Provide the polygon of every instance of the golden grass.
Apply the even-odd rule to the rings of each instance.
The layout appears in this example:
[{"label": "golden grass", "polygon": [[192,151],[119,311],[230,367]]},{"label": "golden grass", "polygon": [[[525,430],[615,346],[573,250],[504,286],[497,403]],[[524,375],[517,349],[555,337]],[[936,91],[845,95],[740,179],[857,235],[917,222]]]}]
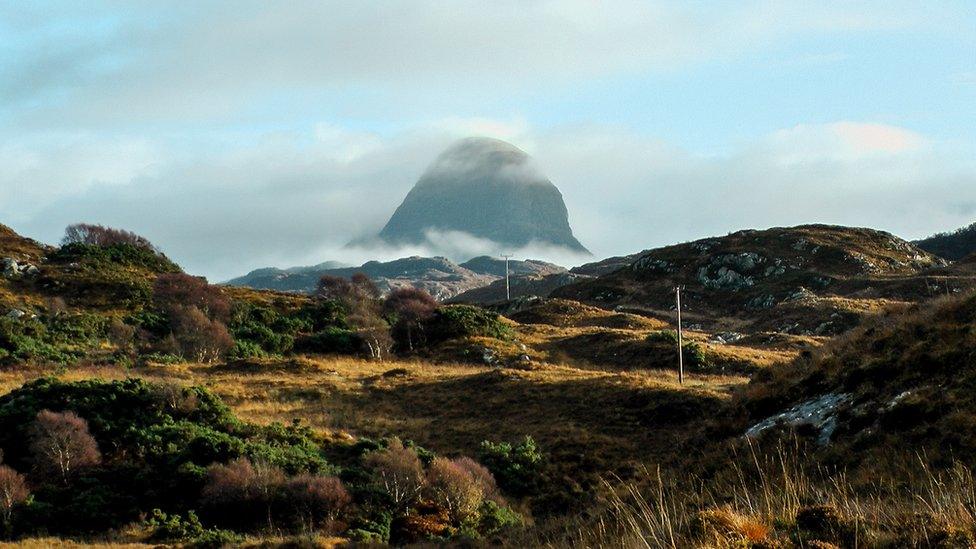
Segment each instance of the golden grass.
[{"label": "golden grass", "polygon": [[242,419],[258,423],[301,421],[331,438],[402,436],[441,452],[475,453],[482,440],[514,440],[530,434],[547,447],[585,448],[610,469],[670,449],[682,424],[691,420],[687,407],[709,411],[729,401],[731,391],[747,382],[745,377],[689,375],[680,387],[671,371],[607,372],[538,363],[530,370],[501,369],[463,364],[435,364],[418,361],[377,362],[336,357],[261,361],[246,367],[194,365],[162,365],[126,370],[108,367],[76,367],[60,373],[45,368],[15,369],[0,372],[0,391],[9,391],[34,378],[55,374],[66,380],[93,378],[114,379],[133,377],[206,386],[220,396]]},{"label": "golden grass", "polygon": [[958,464],[946,471],[935,472],[923,458],[908,459],[912,474],[896,479],[879,473],[868,486],[856,486],[842,473],[829,473],[821,469],[810,470],[799,448],[781,448],[766,455],[753,447],[743,460],[730,459],[725,465],[727,475],[703,482],[666,476],[660,470],[646,471],[642,481],[606,483],[609,494],[605,514],[585,522],[574,521],[539,537],[526,540],[525,545],[643,548],[824,547],[972,547],[976,542],[976,487],[971,470]]}]

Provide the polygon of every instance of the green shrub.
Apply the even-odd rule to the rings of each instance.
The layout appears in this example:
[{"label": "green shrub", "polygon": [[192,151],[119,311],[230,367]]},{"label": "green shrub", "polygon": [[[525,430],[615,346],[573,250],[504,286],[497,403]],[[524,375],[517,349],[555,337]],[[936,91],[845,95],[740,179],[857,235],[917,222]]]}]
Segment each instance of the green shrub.
[{"label": "green shrub", "polygon": [[478,530],[483,536],[492,536],[504,530],[521,527],[523,524],[523,519],[518,513],[507,507],[500,505],[495,501],[491,500],[486,500],[479,509],[480,519]]},{"label": "green shrub", "polygon": [[[140,513],[156,507],[188,517],[187,512],[195,507],[206,477],[206,467],[243,457],[266,462],[291,474],[333,472],[308,428],[280,425],[260,426],[239,422],[218,398],[204,388],[156,385],[137,379],[107,382],[94,379],[69,383],[49,378],[33,381],[0,398],[0,447],[5,463],[27,469],[33,461],[25,445],[33,419],[40,410],[72,411],[85,419],[104,457],[102,465],[91,469],[68,486],[43,484],[34,487],[36,505],[32,506],[27,530],[69,534],[113,529],[135,520]],[[216,533],[207,533],[213,539],[221,537]]]},{"label": "green shrub", "polygon": [[467,305],[449,305],[438,309],[425,323],[425,331],[430,345],[456,338],[478,336],[505,339],[512,337],[512,332],[500,319],[498,314],[481,308]]},{"label": "green shrub", "polygon": [[356,333],[344,328],[336,327],[328,327],[316,333],[301,338],[296,342],[295,350],[301,352],[331,354],[355,354],[361,347],[360,337]]},{"label": "green shrub", "polygon": [[506,442],[496,443],[488,441],[482,442],[479,455],[479,462],[490,470],[494,476],[500,488],[507,493],[519,496],[531,495],[537,493],[543,481],[546,459],[532,437],[526,436],[523,440],[514,445]]},{"label": "green shrub", "polygon": [[659,330],[652,332],[646,336],[646,341],[650,343],[664,343],[677,346],[678,340],[677,332],[673,330]]},{"label": "green shrub", "polygon": [[181,542],[193,547],[206,548],[212,547],[217,548],[239,543],[243,541],[243,537],[231,531],[205,528],[193,510],[188,511],[185,519],[177,514],[167,514],[157,508],[153,510],[151,516],[146,522],[147,528],[151,530],[150,539],[154,541],[165,542]]},{"label": "green shrub", "polygon": [[707,356],[705,349],[700,343],[694,341],[690,341],[683,344],[682,351],[684,359],[684,364],[690,368],[700,370],[706,370],[711,367],[711,363]]}]

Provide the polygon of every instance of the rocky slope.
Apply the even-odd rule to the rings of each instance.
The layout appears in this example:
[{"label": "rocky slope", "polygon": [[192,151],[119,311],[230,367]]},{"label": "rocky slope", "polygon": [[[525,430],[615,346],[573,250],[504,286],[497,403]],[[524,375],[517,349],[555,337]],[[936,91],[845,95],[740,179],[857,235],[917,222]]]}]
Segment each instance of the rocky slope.
[{"label": "rocky slope", "polygon": [[427,231],[459,231],[515,249],[535,242],[563,247],[580,252],[587,251],[573,235],[568,220],[568,213],[559,189],[533,166],[527,154],[510,144],[499,140],[479,137],[461,140],[442,153],[423,174],[379,234],[379,239],[392,244],[414,244],[427,242]]},{"label": "rocky slope", "polygon": [[[740,231],[724,237],[710,238],[648,251],[584,268],[583,272],[598,273],[623,264],[627,265],[592,279],[560,288],[551,295],[610,307],[629,308],[651,314],[669,314],[674,307],[674,287],[684,287],[684,310],[690,323],[811,335],[831,335],[848,329],[862,317],[891,301],[913,301],[944,292],[947,262],[891,234],[869,229],[811,225],[791,228]],[[972,285],[972,278],[962,277],[950,282],[950,292]]]},{"label": "rocky slope", "polygon": [[966,292],[952,297],[939,299],[875,318],[827,347],[820,355],[778,367],[768,374],[758,377],[742,395],[741,402],[749,418],[749,436],[762,437],[786,428],[806,435],[826,449],[829,455],[846,466],[853,461],[874,467],[878,460],[899,459],[901,451],[908,451],[913,459],[924,453],[932,463],[948,465],[958,458],[973,466],[976,453],[976,437],[972,436],[976,415],[976,399],[972,388],[976,387],[976,330],[976,294]]},{"label": "rocky slope", "polygon": [[[307,293],[315,291],[319,279],[324,275],[349,277],[357,273],[365,273],[385,292],[402,287],[416,287],[427,291],[438,300],[446,300],[473,289],[484,287],[504,277],[505,261],[484,256],[459,264],[442,257],[427,258],[414,256],[387,262],[371,261],[357,267],[329,268],[312,267],[292,269],[259,269],[241,277],[230,280],[226,285]],[[543,276],[566,272],[565,268],[545,262],[533,260],[517,261],[509,261],[510,272],[516,276]]]}]

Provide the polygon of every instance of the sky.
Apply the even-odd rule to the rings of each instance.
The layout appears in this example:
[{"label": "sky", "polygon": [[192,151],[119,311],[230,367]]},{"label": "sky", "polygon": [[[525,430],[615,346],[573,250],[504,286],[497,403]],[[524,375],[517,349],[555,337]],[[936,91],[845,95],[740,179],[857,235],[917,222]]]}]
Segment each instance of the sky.
[{"label": "sky", "polygon": [[[148,237],[188,271],[221,281],[259,267],[313,264],[332,259],[349,263],[443,250],[356,250],[344,244],[378,231],[429,163],[455,139],[476,135],[502,138],[524,149],[564,195],[576,237],[599,258],[744,229],[818,222],[879,228],[912,239],[976,222],[976,4],[970,0],[929,2],[532,0],[295,1],[91,2],[0,2],[0,222],[42,242],[58,243],[67,224],[84,221],[126,228]],[[577,265],[586,259],[535,246],[515,253]],[[455,238],[449,255],[514,252]]]}]

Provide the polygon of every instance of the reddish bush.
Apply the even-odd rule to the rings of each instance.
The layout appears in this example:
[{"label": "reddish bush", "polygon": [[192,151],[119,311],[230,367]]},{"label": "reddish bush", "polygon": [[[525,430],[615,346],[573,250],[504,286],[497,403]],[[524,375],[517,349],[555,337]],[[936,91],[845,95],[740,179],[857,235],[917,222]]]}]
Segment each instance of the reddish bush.
[{"label": "reddish bush", "polygon": [[423,329],[424,322],[431,317],[438,306],[436,300],[425,291],[413,288],[401,288],[392,291],[384,302],[384,313],[389,317],[393,318],[393,331],[395,338],[402,348],[413,351],[416,345],[422,345],[425,340]]},{"label": "reddish bush", "polygon": [[30,494],[25,478],[15,470],[5,465],[0,465],[0,516],[2,518],[5,529],[9,532],[13,512],[17,506],[26,501]]},{"label": "reddish bush", "polygon": [[423,467],[415,450],[411,448],[406,448],[398,438],[394,438],[386,449],[374,452],[368,456],[365,461],[366,465],[373,470],[384,489],[391,499],[397,510],[402,512],[413,502],[422,491],[425,481]]},{"label": "reddish bush", "polygon": [[170,312],[172,332],[174,338],[183,357],[194,361],[208,363],[217,361],[230,349],[234,346],[234,340],[223,323],[218,320],[209,318],[198,307],[189,307],[175,308]]},{"label": "reddish bush", "polygon": [[35,466],[40,473],[48,475],[59,475],[63,483],[67,484],[70,476],[77,471],[101,463],[101,455],[97,443],[90,433],[87,422],[72,411],[58,413],[43,409],[37,416],[31,430],[30,448],[34,459]]},{"label": "reddish bush", "polygon": [[304,474],[292,478],[287,481],[284,488],[284,500],[285,514],[294,518],[303,531],[312,531],[330,528],[353,500],[339,478]]},{"label": "reddish bush", "polygon": [[147,239],[132,232],[124,230],[107,227],[101,225],[80,223],[68,226],[65,230],[65,235],[62,241],[62,245],[75,244],[73,243],[102,246],[108,246],[116,244],[126,244],[151,250],[156,253],[160,253],[158,249]]},{"label": "reddish bush", "polygon": [[204,313],[209,318],[226,322],[229,318],[232,304],[219,287],[207,284],[206,279],[181,273],[168,273],[159,275],[154,283],[153,298],[156,306],[163,310],[168,311],[179,308],[195,307]]},{"label": "reddish bush", "polygon": [[446,458],[436,458],[429,466],[427,474],[427,494],[430,499],[446,510],[452,521],[458,525],[468,523],[477,517],[478,511],[485,498],[484,492],[479,483],[465,467],[457,462]]},{"label": "reddish bush", "polygon": [[202,503],[205,510],[214,521],[224,527],[242,530],[254,529],[255,525],[266,524],[269,529],[274,529],[272,508],[281,491],[286,479],[285,474],[278,468],[265,464],[253,464],[245,458],[240,458],[225,465],[217,464],[210,467],[208,471],[208,480],[202,492]]},{"label": "reddish bush", "polygon": [[493,474],[484,466],[469,457],[464,456],[453,460],[456,465],[469,473],[474,481],[480,488],[485,498],[490,499],[498,503],[503,504],[504,500],[501,495]]}]

